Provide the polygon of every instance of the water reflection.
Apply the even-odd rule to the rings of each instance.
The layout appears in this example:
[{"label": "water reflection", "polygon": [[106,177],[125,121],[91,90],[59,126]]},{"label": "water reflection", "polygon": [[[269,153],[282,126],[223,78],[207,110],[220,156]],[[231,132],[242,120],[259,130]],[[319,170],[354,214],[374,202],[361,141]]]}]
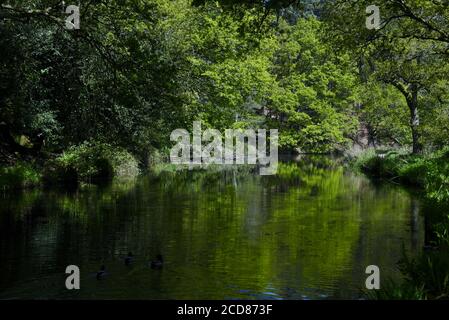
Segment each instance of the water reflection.
[{"label": "water reflection", "polygon": [[[362,176],[352,174],[330,159],[318,160],[302,159],[298,162],[280,162],[277,176],[259,176],[258,171],[248,167],[241,167],[237,170],[167,171],[147,175],[135,181],[121,182],[102,187],[91,187],[71,192],[35,190],[18,194],[1,195],[0,204],[0,298],[63,298],[176,299],[301,299],[358,298],[365,282],[365,266],[375,264],[381,268],[382,278],[399,276],[395,269],[403,245],[408,253],[416,254],[421,250],[424,239],[424,228],[418,202],[405,191],[393,185],[374,185]],[[69,291],[64,288],[65,267],[70,264],[78,265],[82,271],[81,291]],[[152,270],[147,263],[158,254],[164,255],[164,267],[160,270]],[[107,267],[107,278],[97,282],[96,273],[103,264]],[[122,260],[129,252],[133,252],[133,263],[128,266]]]}]

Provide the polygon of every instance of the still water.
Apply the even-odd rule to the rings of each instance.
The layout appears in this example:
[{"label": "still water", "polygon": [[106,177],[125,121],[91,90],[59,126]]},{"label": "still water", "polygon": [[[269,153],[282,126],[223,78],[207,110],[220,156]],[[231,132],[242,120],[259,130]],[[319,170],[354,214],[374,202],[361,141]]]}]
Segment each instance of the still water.
[{"label": "still water", "polygon": [[[360,299],[366,280],[365,267],[372,264],[380,266],[381,280],[398,277],[397,263],[404,252],[413,256],[421,252],[424,239],[424,225],[418,202],[405,190],[390,184],[374,184],[365,177],[354,173],[329,159],[280,162],[277,176],[260,176],[249,169],[163,172],[144,175],[134,181],[118,181],[102,187],[84,187],[75,191],[53,190],[34,190],[11,194],[0,194],[0,299],[297,299]],[[81,273],[81,289],[68,291],[65,287],[65,267],[72,264],[79,266]],[[160,253],[165,261],[162,270],[152,270],[147,263]],[[103,280],[96,280],[96,273],[104,263],[107,273]],[[125,266],[124,259],[132,251],[134,259],[130,266]]]}]

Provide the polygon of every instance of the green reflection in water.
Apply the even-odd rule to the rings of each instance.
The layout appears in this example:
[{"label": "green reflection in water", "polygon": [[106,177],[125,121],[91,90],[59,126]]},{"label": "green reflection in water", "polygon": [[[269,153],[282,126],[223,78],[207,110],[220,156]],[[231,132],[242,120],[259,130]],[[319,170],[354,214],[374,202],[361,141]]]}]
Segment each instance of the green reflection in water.
[{"label": "green reflection in water", "polygon": [[[249,299],[358,298],[364,287],[366,266],[372,264],[380,266],[382,278],[398,276],[395,267],[403,245],[408,253],[417,254],[421,250],[424,229],[418,203],[406,191],[391,185],[375,186],[365,178],[346,171],[332,160],[324,158],[280,163],[277,176],[259,176],[252,167],[222,170],[164,171],[142,177],[136,181],[118,182],[102,187],[86,187],[74,192],[33,191],[15,195],[3,195],[0,201],[0,298],[70,298],[229,299],[238,298]],[[64,267],[70,264],[79,265],[82,275],[80,291],[67,291],[64,286]],[[162,270],[150,270],[147,262],[160,252],[166,261]],[[109,272],[103,281],[97,281],[94,274],[104,262]],[[123,259],[129,250],[136,256],[131,267],[124,266]]]}]

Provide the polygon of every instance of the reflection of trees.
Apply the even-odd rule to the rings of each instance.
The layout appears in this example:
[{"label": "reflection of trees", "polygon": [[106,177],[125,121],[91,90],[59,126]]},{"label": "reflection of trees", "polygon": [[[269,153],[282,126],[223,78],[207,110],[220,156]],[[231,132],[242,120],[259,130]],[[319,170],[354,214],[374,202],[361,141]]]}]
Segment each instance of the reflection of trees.
[{"label": "reflection of trees", "polygon": [[[394,265],[400,253],[401,239],[411,238],[404,224],[410,222],[410,206],[409,197],[389,187],[374,188],[367,179],[348,174],[339,166],[310,161],[279,163],[277,176],[259,176],[258,171],[251,167],[202,170],[162,171],[155,176],[143,177],[136,182],[114,184],[103,188],[91,187],[71,193],[52,192],[40,193],[33,199],[14,207],[14,212],[23,212],[32,208],[47,218],[47,224],[36,223],[31,229],[35,238],[23,240],[22,257],[30,254],[30,247],[36,263],[44,264],[50,259],[57,267],[75,259],[86,269],[96,268],[103,258],[110,268],[124,267],[118,258],[130,249],[142,262],[161,252],[166,258],[165,276],[148,273],[143,267],[136,268],[130,276],[121,275],[116,279],[123,282],[126,297],[175,298],[222,298],[239,296],[238,288],[262,293],[272,287],[283,296],[298,298],[298,291],[318,289],[331,295],[337,284],[350,282],[357,286],[364,284],[364,270],[350,270],[360,265]],[[131,288],[127,277],[131,277],[137,283]],[[196,294],[192,288],[202,288]],[[28,261],[19,262],[26,266]]]},{"label": "reflection of trees", "polygon": [[[89,257],[90,251],[94,252],[101,258],[110,255],[110,252],[101,252],[108,237],[120,228],[120,220],[111,209],[136,185],[133,181],[117,181],[112,184],[104,187],[92,186],[86,186],[78,190],[61,190],[51,189],[46,191],[38,190],[25,191],[18,194],[10,194],[0,199],[0,238],[2,244],[6,244],[0,251],[0,255],[7,266],[8,273],[2,274],[0,281],[12,281],[34,276],[35,271],[61,274],[61,269],[60,265],[65,266],[72,263],[74,255],[81,264],[85,257]],[[87,242],[81,242],[88,232],[89,233]],[[40,284],[36,283],[36,292],[40,292]],[[33,297],[33,288],[26,291]]]},{"label": "reflection of trees", "polygon": [[[274,281],[286,286],[298,287],[304,282],[317,285],[337,278],[343,266],[350,264],[352,248],[357,240],[359,231],[356,210],[352,209],[343,216],[334,210],[346,193],[351,194],[348,189],[351,185],[342,186],[343,172],[341,168],[331,171],[318,168],[311,163],[303,166],[293,163],[286,164],[280,163],[278,170],[278,175],[273,177],[247,176],[238,184],[238,194],[234,190],[232,179],[221,178],[220,192],[213,192],[200,186],[202,180],[196,180],[198,184],[196,190],[202,189],[203,193],[189,194],[190,199],[194,198],[197,208],[182,212],[183,222],[182,234],[189,238],[191,249],[187,251],[195,257],[200,252],[207,255],[209,265],[205,274],[195,279],[207,287],[207,282],[211,280],[211,273],[215,275],[214,279],[225,277],[224,282],[257,291],[264,289]],[[213,246],[204,238],[213,240]],[[296,283],[291,283],[291,279],[296,279]],[[204,179],[207,173],[202,173]],[[200,234],[204,236],[194,237]]]}]

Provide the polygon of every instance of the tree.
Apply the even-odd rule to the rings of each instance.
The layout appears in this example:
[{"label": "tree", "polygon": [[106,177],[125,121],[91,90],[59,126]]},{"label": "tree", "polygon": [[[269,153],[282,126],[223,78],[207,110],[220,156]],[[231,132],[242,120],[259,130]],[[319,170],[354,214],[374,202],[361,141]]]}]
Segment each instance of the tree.
[{"label": "tree", "polygon": [[357,128],[357,121],[353,115],[353,106],[355,98],[356,73],[347,54],[335,55],[331,47],[323,41],[321,23],[313,18],[299,19],[295,25],[281,24],[278,33],[279,48],[273,57],[273,71],[276,77],[276,84],[267,106],[270,122],[275,123],[281,128],[280,145],[285,148],[292,149],[299,147],[302,151],[311,152],[326,152],[345,148],[349,138]]},{"label": "tree", "polygon": [[[436,3],[426,6],[423,1],[413,1],[407,5],[402,1],[383,1],[378,4],[381,9],[383,21],[379,30],[368,30],[364,27],[365,9],[370,3],[366,1],[338,1],[327,6],[326,15],[334,41],[338,42],[345,47],[357,48],[354,58],[366,62],[361,74],[373,76],[379,81],[392,85],[404,96],[410,114],[409,121],[412,138],[412,147],[414,154],[422,151],[420,111],[423,97],[432,94],[431,90],[435,82],[447,77],[447,63],[444,24],[447,5]],[[418,3],[424,4],[422,8],[418,10]],[[409,33],[410,28],[416,31],[416,34]],[[437,12],[436,8],[441,8],[443,12]]]}]

